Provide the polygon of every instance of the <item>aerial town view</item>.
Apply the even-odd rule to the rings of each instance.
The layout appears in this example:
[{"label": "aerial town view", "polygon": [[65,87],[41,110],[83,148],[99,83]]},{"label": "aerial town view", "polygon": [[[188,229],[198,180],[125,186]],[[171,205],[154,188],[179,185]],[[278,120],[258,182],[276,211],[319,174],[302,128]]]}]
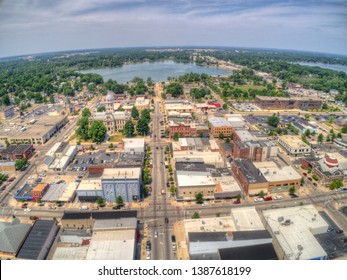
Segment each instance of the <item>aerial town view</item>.
[{"label": "aerial town view", "polygon": [[[0,259],[5,260],[312,260],[347,260],[347,68],[346,41],[345,37],[340,49],[322,45],[311,51],[308,46],[297,45],[256,48],[250,43],[245,47],[222,46],[212,47],[204,41],[201,47],[193,46],[143,47],[119,47],[114,41],[112,48],[95,47],[83,41],[84,45],[59,45],[61,49],[52,49],[48,41],[46,49],[32,49],[32,44],[15,46],[12,53],[7,41],[0,50]],[[9,1],[0,1],[0,9],[10,9]],[[52,7],[47,6],[39,9],[45,16]],[[0,26],[0,36],[7,33]],[[10,37],[14,44],[20,41]],[[111,1],[117,6],[121,1]],[[141,45],[157,45],[146,42]]]}]

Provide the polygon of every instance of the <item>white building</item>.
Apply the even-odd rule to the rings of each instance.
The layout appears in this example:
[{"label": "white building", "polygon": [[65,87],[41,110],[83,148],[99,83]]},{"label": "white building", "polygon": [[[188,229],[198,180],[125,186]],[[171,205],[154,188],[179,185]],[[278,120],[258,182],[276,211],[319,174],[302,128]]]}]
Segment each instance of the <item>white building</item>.
[{"label": "white building", "polygon": [[288,154],[293,155],[302,155],[307,154],[311,152],[311,147],[310,147],[305,143],[297,136],[294,136],[285,135],[278,137],[278,143],[285,149]]},{"label": "white building", "polygon": [[144,153],[145,151],[145,139],[143,138],[128,138],[130,139],[125,138],[123,139],[122,140],[122,148],[125,154],[126,153]]},{"label": "white building", "polygon": [[266,210],[263,211],[264,218],[272,233],[274,240],[274,246],[280,259],[295,260],[306,260],[327,259],[327,254],[317,240],[314,235],[326,233],[329,226],[325,220],[321,217],[316,208],[312,205],[307,205],[303,206]]}]

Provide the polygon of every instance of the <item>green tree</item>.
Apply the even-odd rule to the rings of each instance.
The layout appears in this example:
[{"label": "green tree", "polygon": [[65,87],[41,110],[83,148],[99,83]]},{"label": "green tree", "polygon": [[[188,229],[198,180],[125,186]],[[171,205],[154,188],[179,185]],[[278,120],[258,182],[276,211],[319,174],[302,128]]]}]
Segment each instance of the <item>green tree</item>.
[{"label": "green tree", "polygon": [[148,124],[149,124],[149,123],[151,119],[150,115],[150,111],[147,109],[145,109],[141,111],[141,119],[145,120]]},{"label": "green tree", "polygon": [[8,94],[4,94],[6,95],[2,96],[1,100],[3,105],[8,106],[11,104],[10,98],[9,98]]},{"label": "green tree", "polygon": [[125,123],[123,131],[123,135],[125,135],[127,137],[133,137],[134,133],[134,126],[131,120],[129,120]]},{"label": "green tree", "polygon": [[302,176],[301,180],[300,184],[301,182],[301,186],[303,186],[305,182],[304,178]]},{"label": "green tree", "polygon": [[147,173],[146,172],[143,176],[143,181],[145,185],[148,184],[150,184],[151,180],[149,174]]},{"label": "green tree", "polygon": [[319,181],[320,178],[319,177],[317,174],[313,174],[312,177],[315,181]]},{"label": "green tree", "polygon": [[169,145],[168,147],[167,145],[165,150],[167,154],[168,152],[169,154],[170,150]]},{"label": "green tree", "polygon": [[319,134],[317,139],[320,144],[323,142],[324,137],[322,133]]},{"label": "green tree", "polygon": [[106,111],[105,106],[101,106],[97,108],[97,112],[105,112]]},{"label": "green tree", "polygon": [[6,148],[10,147],[10,143],[7,139],[5,140]]},{"label": "green tree", "polygon": [[146,149],[147,152],[150,152],[151,150],[150,146],[147,146]]},{"label": "green tree", "polygon": [[192,219],[199,219],[200,218],[200,214],[198,212],[194,212],[192,216]]},{"label": "green tree", "polygon": [[334,121],[334,116],[330,116],[328,121],[331,125]]},{"label": "green tree", "polygon": [[168,172],[171,173],[173,172],[173,170],[171,166],[168,167]]},{"label": "green tree", "polygon": [[148,123],[145,119],[141,118],[138,122],[137,127],[137,131],[139,135],[148,135],[149,131],[149,128]]},{"label": "green tree", "polygon": [[342,134],[340,132],[337,134],[337,138],[342,138]]},{"label": "green tree", "polygon": [[203,201],[203,197],[202,193],[198,193],[195,195],[196,203],[201,204]]},{"label": "green tree", "polygon": [[173,140],[176,141],[178,141],[179,137],[179,135],[176,131],[173,136]]},{"label": "green tree", "polygon": [[113,149],[114,147],[113,143],[110,143],[108,147],[109,149]]},{"label": "green tree", "polygon": [[289,194],[292,194],[290,195],[294,194],[296,190],[295,186],[293,186],[289,188]]},{"label": "green tree", "polygon": [[84,108],[82,111],[82,117],[87,117],[88,119],[91,115],[91,113],[89,109],[88,108]]},{"label": "green tree", "polygon": [[178,84],[180,83],[173,83],[169,84],[167,88],[166,89],[166,94],[170,94],[174,97],[177,97],[181,95],[182,93],[183,95],[183,89],[182,85]]},{"label": "green tree", "polygon": [[134,119],[138,119],[139,117],[139,113],[138,109],[134,106],[133,105],[131,112],[131,117]]},{"label": "green tree", "polygon": [[105,203],[104,199],[100,196],[98,196],[96,200],[96,204],[100,207],[102,207],[106,204]]},{"label": "green tree", "polygon": [[175,191],[175,189],[174,185],[171,185],[169,190],[171,194],[172,192],[172,195]]},{"label": "green tree", "polygon": [[341,132],[345,134],[347,133],[347,126],[343,126],[345,127],[342,127]]},{"label": "green tree", "polygon": [[28,162],[29,161],[25,158],[21,158],[23,159],[19,159],[15,161],[15,166],[16,170],[21,170]]},{"label": "green tree", "polygon": [[224,139],[224,134],[223,133],[219,133],[219,139]]},{"label": "green tree", "polygon": [[121,196],[117,196],[116,200],[116,204],[119,206],[122,206],[124,204],[123,200]]},{"label": "green tree", "polygon": [[80,119],[79,120],[77,124],[78,128],[77,127],[76,133],[80,138],[84,140],[88,140],[89,138],[89,117],[85,116],[87,117],[83,117]]},{"label": "green tree", "polygon": [[328,107],[327,103],[323,103],[322,108],[324,110],[328,110],[329,107]]},{"label": "green tree", "polygon": [[309,129],[306,129],[304,133],[307,137],[308,136],[311,134]]},{"label": "green tree", "polygon": [[332,141],[331,140],[329,135],[327,135],[326,140],[328,142]]},{"label": "green tree", "polygon": [[260,191],[259,193],[259,197],[261,197],[261,198],[265,196],[265,195],[264,191]]},{"label": "green tree", "polygon": [[228,109],[228,106],[225,102],[222,107],[225,111],[226,110]]},{"label": "green tree", "polygon": [[91,124],[90,128],[89,129],[89,137],[95,142],[102,142],[105,138],[106,132],[107,130],[105,126],[102,121],[98,120],[94,120]]},{"label": "green tree", "polygon": [[338,180],[335,180],[331,183],[327,186],[331,189],[331,190],[339,188],[343,186],[343,181],[341,179],[336,179]]},{"label": "green tree", "polygon": [[274,116],[270,116],[268,119],[268,124],[274,127],[277,127],[279,123],[280,120],[277,116],[273,115]]}]

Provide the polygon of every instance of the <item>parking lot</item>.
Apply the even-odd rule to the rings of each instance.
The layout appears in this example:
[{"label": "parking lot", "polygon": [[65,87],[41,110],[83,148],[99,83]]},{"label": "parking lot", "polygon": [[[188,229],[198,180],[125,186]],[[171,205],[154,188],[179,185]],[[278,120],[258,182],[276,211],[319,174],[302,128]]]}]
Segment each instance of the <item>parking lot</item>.
[{"label": "parking lot", "polygon": [[331,228],[335,229],[323,234],[315,235],[316,238],[320,244],[326,252],[329,258],[329,259],[333,259],[343,255],[347,254],[347,243],[343,242],[347,238],[344,232],[339,234],[335,231],[339,229],[339,228],[336,224],[325,211],[320,211],[319,213],[328,224],[329,224],[330,228]]},{"label": "parking lot", "polygon": [[86,171],[90,165],[110,164],[114,163],[117,157],[117,154],[113,153],[107,153],[104,151],[98,151],[96,152],[87,152],[76,156],[76,158],[73,163],[70,164],[69,169],[71,171]]},{"label": "parking lot", "polygon": [[252,103],[232,103],[232,107],[233,105],[237,110],[242,111],[259,111],[262,109],[260,108],[254,104]]}]

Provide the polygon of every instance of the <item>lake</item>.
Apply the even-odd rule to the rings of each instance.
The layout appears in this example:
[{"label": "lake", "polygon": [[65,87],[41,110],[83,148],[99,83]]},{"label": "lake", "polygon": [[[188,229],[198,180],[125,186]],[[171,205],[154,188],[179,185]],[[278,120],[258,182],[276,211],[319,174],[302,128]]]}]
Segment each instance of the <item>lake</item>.
[{"label": "lake", "polygon": [[196,65],[195,63],[177,63],[173,61],[161,61],[159,62],[149,62],[125,65],[121,67],[113,68],[93,69],[80,71],[78,72],[85,73],[94,73],[98,74],[102,76],[105,82],[110,79],[115,80],[119,83],[126,83],[131,81],[135,76],[143,78],[145,81],[149,76],[156,82],[166,81],[169,76],[173,77],[177,77],[186,73],[192,72],[201,74],[204,73],[212,76],[223,75],[230,75],[233,73],[231,71],[223,69]]},{"label": "lake", "polygon": [[339,71],[342,71],[347,73],[347,66],[343,65],[332,64],[314,63],[299,62],[295,62],[295,63],[306,66],[317,66],[323,68]]}]

